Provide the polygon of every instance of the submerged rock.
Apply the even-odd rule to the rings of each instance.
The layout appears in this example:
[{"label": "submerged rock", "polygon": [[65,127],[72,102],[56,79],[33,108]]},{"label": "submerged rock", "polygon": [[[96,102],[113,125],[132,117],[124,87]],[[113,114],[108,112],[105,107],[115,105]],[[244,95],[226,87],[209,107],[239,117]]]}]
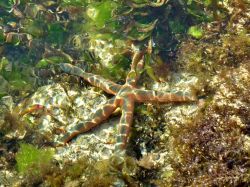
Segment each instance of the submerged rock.
[{"label": "submerged rock", "polygon": [[[27,100],[26,100],[18,106],[20,113],[23,113],[22,119],[28,121],[28,125],[32,126],[36,129],[36,133],[46,137],[47,141],[59,143],[59,140],[63,134],[62,129],[66,130],[76,125],[80,122],[88,119],[95,110],[106,102],[107,97],[100,93],[92,90],[89,88],[78,88],[80,87],[70,88],[61,84],[54,84],[41,87]],[[96,128],[90,132],[81,134],[67,146],[57,148],[58,152],[55,156],[55,158],[59,159],[65,158],[71,160],[77,160],[82,155],[88,154],[94,150],[100,155],[91,154],[97,158],[101,158],[103,153],[106,157],[112,153],[114,141],[114,136],[117,120],[112,120],[107,123],[100,125],[100,128]],[[33,106],[38,106],[43,106],[42,110],[39,109],[35,110],[31,110]]]}]

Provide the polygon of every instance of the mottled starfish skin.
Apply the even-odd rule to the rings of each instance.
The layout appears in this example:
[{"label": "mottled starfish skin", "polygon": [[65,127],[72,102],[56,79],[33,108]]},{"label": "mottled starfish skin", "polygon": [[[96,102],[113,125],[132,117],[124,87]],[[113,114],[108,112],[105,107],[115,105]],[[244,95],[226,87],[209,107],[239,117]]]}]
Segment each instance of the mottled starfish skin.
[{"label": "mottled starfish skin", "polygon": [[162,103],[173,102],[190,102],[196,100],[192,97],[178,95],[164,92],[149,90],[140,89],[136,88],[136,84],[140,74],[136,72],[142,71],[144,62],[144,55],[141,51],[134,54],[132,61],[131,69],[126,79],[126,83],[124,85],[120,85],[108,80],[107,80],[100,76],[85,72],[81,69],[77,67],[70,64],[65,63],[60,65],[63,71],[69,74],[75,75],[81,77],[88,82],[93,85],[100,88],[106,92],[115,95],[112,99],[108,100],[105,104],[94,113],[89,120],[81,122],[71,129],[63,138],[64,143],[66,143],[79,134],[90,130],[98,125],[105,120],[114,112],[116,108],[120,107],[122,112],[121,118],[119,124],[115,150],[124,150],[127,143],[131,125],[133,120],[134,102],[158,102]]}]

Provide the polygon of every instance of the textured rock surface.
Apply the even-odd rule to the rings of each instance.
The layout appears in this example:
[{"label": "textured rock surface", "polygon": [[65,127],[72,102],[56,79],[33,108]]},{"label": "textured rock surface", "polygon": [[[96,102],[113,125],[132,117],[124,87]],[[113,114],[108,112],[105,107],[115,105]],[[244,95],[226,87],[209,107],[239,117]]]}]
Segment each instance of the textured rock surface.
[{"label": "textured rock surface", "polygon": [[[31,124],[36,124],[38,128],[38,132],[47,136],[51,142],[58,142],[63,133],[55,135],[55,129],[60,129],[61,128],[66,130],[74,126],[80,122],[91,118],[91,114],[95,112],[96,109],[104,104],[107,99],[103,94],[94,91],[89,88],[75,88],[67,90],[69,88],[62,87],[59,83],[41,87],[31,96],[28,101],[25,101],[25,109],[37,104],[44,106],[48,111],[41,114],[41,116],[33,116],[30,114],[25,115],[24,118],[28,119]],[[113,141],[117,120],[112,120],[96,128],[89,132],[80,135],[67,146],[57,148],[59,153],[54,156],[57,158],[62,160],[61,156],[70,160],[76,160],[82,155],[90,154],[90,152],[94,150],[99,153],[91,154],[93,157],[100,158],[102,153],[107,156],[111,154],[113,147],[114,139]],[[21,102],[20,106],[24,107]],[[99,156],[95,155],[100,154]]]}]

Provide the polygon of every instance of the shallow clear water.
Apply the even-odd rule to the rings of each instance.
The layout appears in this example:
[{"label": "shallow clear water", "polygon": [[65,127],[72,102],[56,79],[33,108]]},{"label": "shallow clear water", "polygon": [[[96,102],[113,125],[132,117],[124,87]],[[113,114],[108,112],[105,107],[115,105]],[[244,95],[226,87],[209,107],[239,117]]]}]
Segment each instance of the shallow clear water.
[{"label": "shallow clear water", "polygon": [[[152,1],[146,0],[115,1],[111,0],[19,0],[0,0],[0,186],[219,186],[249,186],[249,117],[250,113],[249,84],[250,75],[249,60],[249,22],[250,10],[248,1],[228,0],[213,1],[167,0]],[[103,108],[112,96],[101,90],[112,90],[106,80],[122,85],[126,82],[126,77],[134,78],[140,74],[137,88],[157,91],[150,97],[143,95],[145,103],[136,103],[130,132],[126,148],[116,154],[115,148],[120,132],[126,134],[127,129],[119,130],[120,113],[122,109],[129,113],[129,109],[118,108],[109,118],[102,117],[107,111],[103,110],[95,116],[96,109]],[[98,120],[99,115],[102,121],[98,127],[73,138],[68,145],[58,146],[63,135],[70,132],[84,122],[94,119]],[[182,95],[196,100],[193,102],[176,103],[166,99],[167,103],[147,102],[159,93]],[[81,78],[69,69],[62,69],[60,63],[68,63],[94,75],[100,75],[105,79]],[[132,64],[135,60],[132,55],[140,51],[144,67],[129,74]],[[122,96],[129,93],[125,90]]]}]

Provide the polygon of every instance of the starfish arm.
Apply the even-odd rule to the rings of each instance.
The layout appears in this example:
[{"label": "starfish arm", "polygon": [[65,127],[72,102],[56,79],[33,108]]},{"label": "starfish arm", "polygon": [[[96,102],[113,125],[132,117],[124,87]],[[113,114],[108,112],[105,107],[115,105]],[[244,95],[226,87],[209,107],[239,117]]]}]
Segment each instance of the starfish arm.
[{"label": "starfish arm", "polygon": [[81,133],[82,133],[86,132],[100,124],[100,123],[108,118],[114,111],[117,108],[114,97],[113,99],[108,100],[106,104],[98,109],[97,110],[91,117],[90,120],[85,121],[81,122],[67,132],[62,139],[63,142],[66,143]]},{"label": "starfish arm", "polygon": [[144,90],[136,89],[134,92],[135,97],[135,101],[140,102],[191,102],[196,100],[194,97],[186,96],[170,93],[168,93],[160,91],[148,90]]},{"label": "starfish arm", "polygon": [[133,55],[131,67],[132,72],[133,71],[141,71],[143,68],[144,63],[142,59],[144,54],[143,52],[139,51],[137,52]]},{"label": "starfish arm", "polygon": [[126,83],[132,86],[136,86],[137,80],[138,80],[140,76],[139,76],[144,66],[143,55],[144,55],[143,52],[137,51],[139,52],[136,52],[133,56],[132,60],[131,69],[127,76],[126,81]]},{"label": "starfish arm", "polygon": [[124,150],[126,146],[128,139],[129,134],[131,125],[133,120],[134,102],[133,98],[130,98],[128,97],[122,100],[122,107],[121,105],[122,113],[121,118],[118,127],[117,138],[115,148],[115,150]]},{"label": "starfish arm", "polygon": [[61,64],[60,65],[61,69],[65,72],[69,74],[75,75],[81,77],[85,80],[87,81],[94,86],[101,88],[101,89],[110,94],[111,94],[115,95],[119,90],[121,87],[122,86],[111,81],[107,80],[102,77],[98,75],[96,75],[89,73],[84,72],[83,70],[78,67],[72,65],[67,63],[63,63]]}]

